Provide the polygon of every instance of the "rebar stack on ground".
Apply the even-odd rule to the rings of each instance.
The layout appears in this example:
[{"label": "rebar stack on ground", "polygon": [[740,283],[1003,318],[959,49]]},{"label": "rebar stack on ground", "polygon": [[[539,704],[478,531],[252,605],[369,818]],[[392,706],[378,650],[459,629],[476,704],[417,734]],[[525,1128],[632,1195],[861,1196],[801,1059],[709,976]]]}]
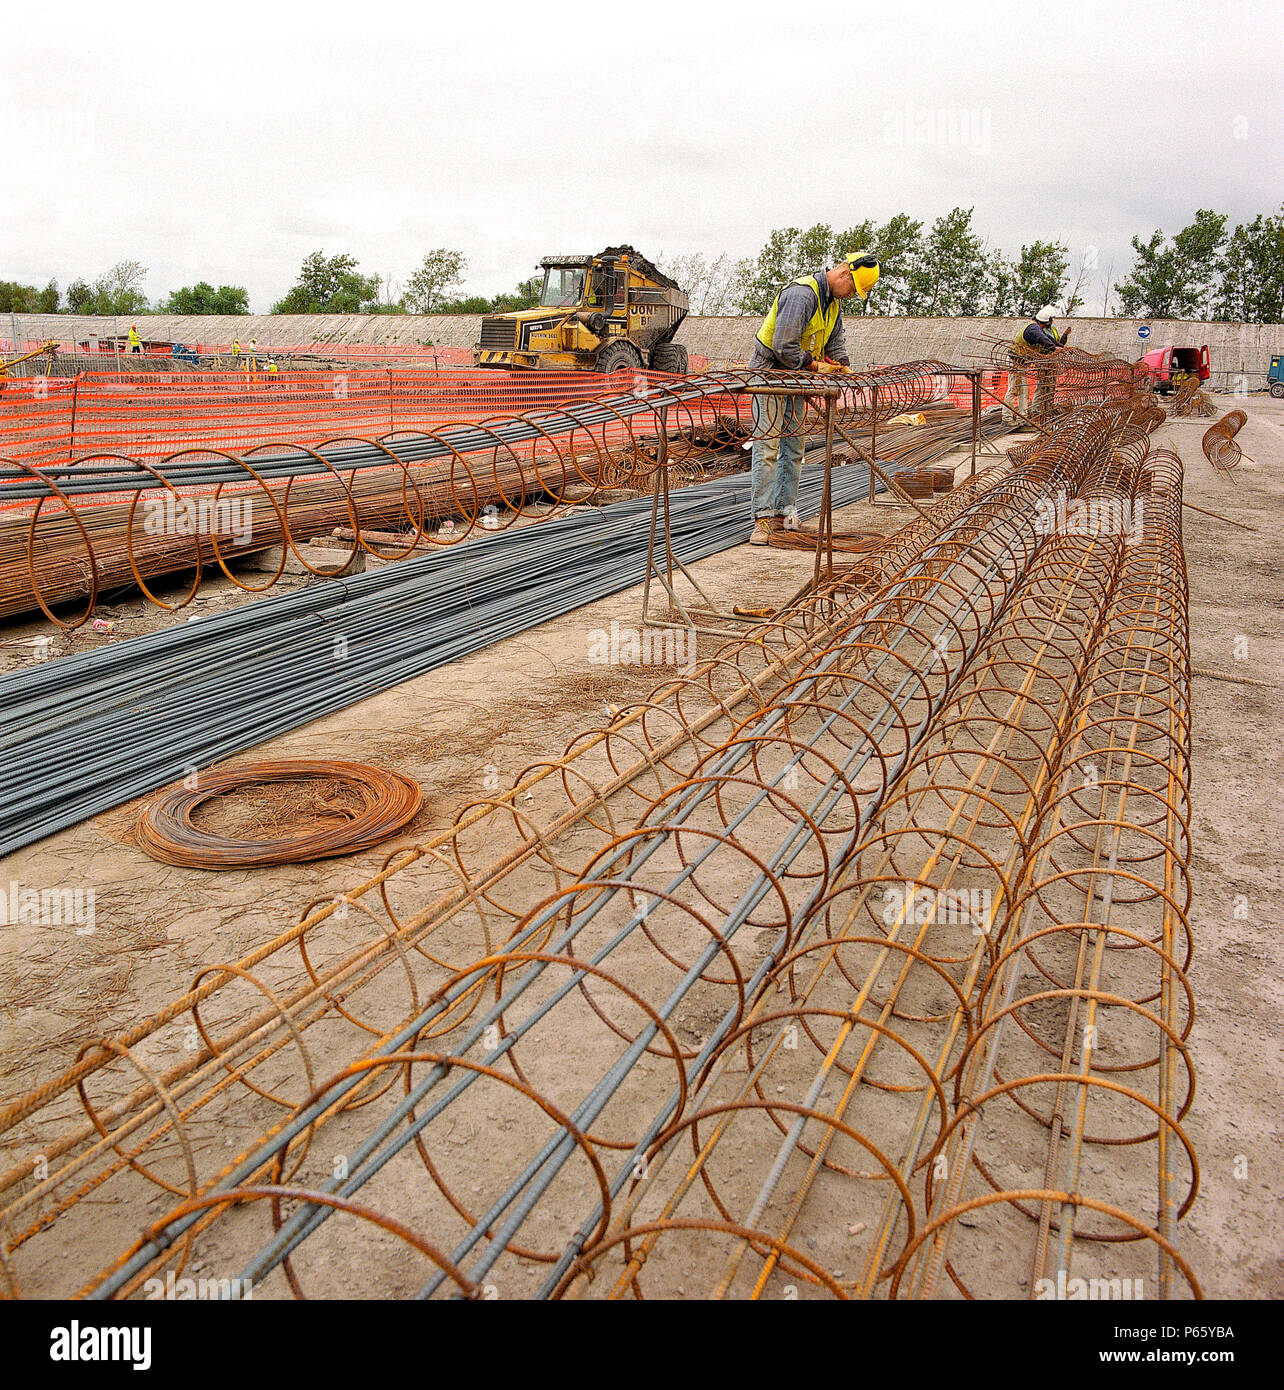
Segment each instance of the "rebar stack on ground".
[{"label": "rebar stack on ground", "polygon": [[1211,400],[1200,388],[1200,382],[1197,376],[1187,376],[1178,386],[1172,403],[1168,411],[1171,416],[1179,418],[1196,417],[1210,417],[1216,414],[1216,408]]},{"label": "rebar stack on ground", "polygon": [[1203,452],[1215,469],[1228,476],[1243,458],[1243,452],[1235,437],[1246,423],[1247,417],[1243,410],[1235,409],[1228,412],[1204,433],[1202,440]]},{"label": "rebar stack on ground", "polygon": [[[62,1242],[75,1238],[86,1192],[145,1194],[159,1184],[178,1199],[131,1253],[90,1283],[95,1296],[135,1293],[159,1270],[181,1266],[204,1231],[245,1278],[306,1293],[329,1258],[362,1270],[363,1286],[478,1295],[492,1282],[508,1297],[557,1292],[608,1272],[636,1293],[639,1243],[664,1231],[645,1267],[664,1288],[663,1265],[731,1291],[746,1248],[761,1262],[753,1293],[790,1281],[835,1294],[848,1293],[833,1263],[793,1246],[778,1183],[800,1154],[825,1184],[854,1179],[889,1209],[859,1288],[880,1293],[909,1266],[925,1211],[916,1193],[950,1129],[951,1048],[973,1057],[980,1016],[973,994],[1009,922],[1059,738],[1111,603],[1120,542],[1070,540],[1039,521],[1069,495],[1119,503],[1123,477],[1143,475],[1144,432],[1120,428],[1113,412],[1075,410],[1025,465],[896,543],[903,565],[871,596],[792,611],[610,725],[573,741],[565,757],[523,772],[509,793],[465,811],[449,837],[393,856],[379,879],[306,911],[300,925],[235,967],[212,967],[189,995],[120,1039],[89,1046],[80,1064],[5,1111],[4,1128],[38,1122],[47,1177],[21,1157],[0,1182],[11,1253],[57,1224]],[[740,1112],[782,1151],[751,1144],[740,1157],[770,1168],[742,1204],[726,1178],[691,1190],[706,1206],[647,1224],[632,1192],[672,1150],[707,1137]],[[877,917],[867,904],[891,879],[939,892],[989,887],[988,933],[934,931],[912,942],[909,912]],[[724,1103],[711,1088],[742,1052],[749,1070],[781,1065],[802,1090]],[[877,1074],[850,1062],[790,1069],[841,1028],[863,1058],[881,1040]],[[845,1118],[852,1098],[821,1094],[833,1081],[894,1112],[881,1145]],[[235,1132],[245,1151],[224,1165],[197,1160],[209,1135]],[[177,1057],[173,1037],[190,1015],[205,1046]],[[775,1019],[775,997],[801,979],[801,1004]],[[859,991],[872,952],[887,955],[882,982]],[[404,986],[401,1001],[372,986],[389,967]],[[797,1207],[816,1180],[793,1171]],[[354,907],[374,940],[353,943]],[[921,1029],[936,1035],[936,1058],[917,1044]],[[706,1234],[682,1251],[693,1221]],[[297,945],[306,974],[284,958]],[[913,966],[903,998],[894,978]],[[77,1099],[92,1117],[76,1129]]]},{"label": "rebar stack on ground", "polygon": [[[658,464],[661,432],[675,477],[691,472],[728,442],[727,419],[749,418],[745,386],[763,375],[741,371],[659,382],[519,414],[371,438],[334,438],[314,448],[272,442],[239,454],[203,447],[187,447],[152,463],[115,454],[86,455],[69,464],[41,468],[0,459],[0,614],[39,609],[61,627],[74,629],[90,619],[102,589],[133,583],[158,607],[182,608],[196,596],[203,566],[217,565],[238,588],[264,591],[278,580],[291,553],[313,575],[340,574],[361,550],[384,559],[457,543],[474,534],[507,529],[568,501],[591,501],[596,491],[626,486],[648,491]],[[856,429],[929,404],[954,375],[946,364],[924,361],[848,376],[836,418],[841,429]],[[339,525],[352,536],[350,548],[327,566],[306,555],[299,543]],[[281,551],[275,572],[245,578],[228,561],[266,547]],[[148,590],[147,578],[189,570],[193,577],[184,594],[162,597]],[[376,548],[362,532],[393,527],[403,532],[401,548]],[[776,384],[805,384],[819,379],[809,374],[771,373]],[[83,606],[66,618],[54,612],[55,605],[83,596]],[[802,425],[804,434],[824,427],[814,407]],[[936,440],[942,454],[959,437],[955,436]]]},{"label": "rebar stack on ground", "polygon": [[[652,499],[641,498],[478,539],[452,553],[437,550],[401,565],[281,594],[106,647],[25,667],[0,677],[0,695],[8,717],[0,733],[0,853],[6,853],[295,727],[645,579]],[[670,540],[675,557],[687,564],[746,541],[751,529],[746,476],[679,490],[672,497]],[[839,469],[832,488],[837,506],[865,497],[867,478],[862,469]],[[818,509],[822,470],[807,469],[798,500],[803,515]]]}]

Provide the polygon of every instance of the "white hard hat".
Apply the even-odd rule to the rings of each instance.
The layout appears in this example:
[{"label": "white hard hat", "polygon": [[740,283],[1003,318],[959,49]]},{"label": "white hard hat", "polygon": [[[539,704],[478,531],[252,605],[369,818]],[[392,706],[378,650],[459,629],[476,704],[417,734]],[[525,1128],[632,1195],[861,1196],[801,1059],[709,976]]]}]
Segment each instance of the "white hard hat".
[{"label": "white hard hat", "polygon": [[1043,323],[1050,322],[1056,315],[1056,307],[1050,304],[1046,304],[1036,313],[1035,317],[1036,321]]}]

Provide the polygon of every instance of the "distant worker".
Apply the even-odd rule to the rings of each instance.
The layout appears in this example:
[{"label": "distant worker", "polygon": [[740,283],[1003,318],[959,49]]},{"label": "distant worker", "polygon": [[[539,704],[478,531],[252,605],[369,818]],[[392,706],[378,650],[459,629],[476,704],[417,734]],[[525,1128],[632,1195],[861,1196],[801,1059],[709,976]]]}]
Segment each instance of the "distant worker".
[{"label": "distant worker", "polygon": [[274,385],[279,370],[274,358],[270,356],[266,359],[265,366],[265,370],[268,377],[268,385]]},{"label": "distant worker", "polygon": [[[1004,423],[1016,423],[1013,409],[1034,416],[1045,414],[1051,409],[1054,383],[1053,374],[1034,365],[1033,359],[1049,357],[1065,344],[1071,329],[1062,334],[1052,325],[1056,310],[1050,304],[1042,307],[1014,340],[1009,351],[1009,388],[1004,400]],[[1027,372],[1032,366],[1036,372],[1037,385],[1032,409],[1028,406],[1028,387]]]},{"label": "distant worker", "polygon": [[238,360],[242,351],[239,337],[235,337],[232,346],[232,355]]},{"label": "distant worker", "polygon": [[[841,311],[841,300],[857,294],[863,301],[879,277],[880,267],[877,257],[863,250],[848,254],[831,269],[797,278],[780,291],[758,332],[749,365],[751,370],[827,371],[834,366],[849,369]],[[752,396],[753,422],[751,507],[754,523],[751,545],[768,545],[771,534],[783,530],[785,519],[795,511],[804,442],[800,434],[805,414],[805,398]],[[769,384],[770,378],[760,376],[758,384]]]},{"label": "distant worker", "polygon": [[128,335],[128,349],[130,353],[137,353],[141,354],[141,339],[135,324],[131,324]]},{"label": "distant worker", "polygon": [[252,373],[257,370],[257,340],[252,337],[249,347],[249,369]]}]

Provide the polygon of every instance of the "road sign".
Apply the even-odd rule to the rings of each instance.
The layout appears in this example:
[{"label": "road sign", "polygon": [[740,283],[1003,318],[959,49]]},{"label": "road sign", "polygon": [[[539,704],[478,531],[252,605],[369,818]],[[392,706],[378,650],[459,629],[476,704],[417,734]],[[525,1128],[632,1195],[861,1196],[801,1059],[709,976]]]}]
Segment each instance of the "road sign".
[{"label": "road sign", "polygon": [[1151,335],[1151,328],[1147,325],[1142,325],[1138,327],[1137,333],[1139,338],[1145,340]]}]

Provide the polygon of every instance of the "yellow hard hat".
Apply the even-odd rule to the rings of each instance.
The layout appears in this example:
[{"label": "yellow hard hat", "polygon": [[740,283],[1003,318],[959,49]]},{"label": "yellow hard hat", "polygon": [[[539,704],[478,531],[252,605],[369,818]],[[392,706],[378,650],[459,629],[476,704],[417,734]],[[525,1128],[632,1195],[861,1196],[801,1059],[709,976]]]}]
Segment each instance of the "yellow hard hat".
[{"label": "yellow hard hat", "polygon": [[880,273],[880,265],[877,257],[863,250],[845,254],[843,259],[851,270],[857,293],[862,300],[866,298],[868,292],[878,280]]}]

